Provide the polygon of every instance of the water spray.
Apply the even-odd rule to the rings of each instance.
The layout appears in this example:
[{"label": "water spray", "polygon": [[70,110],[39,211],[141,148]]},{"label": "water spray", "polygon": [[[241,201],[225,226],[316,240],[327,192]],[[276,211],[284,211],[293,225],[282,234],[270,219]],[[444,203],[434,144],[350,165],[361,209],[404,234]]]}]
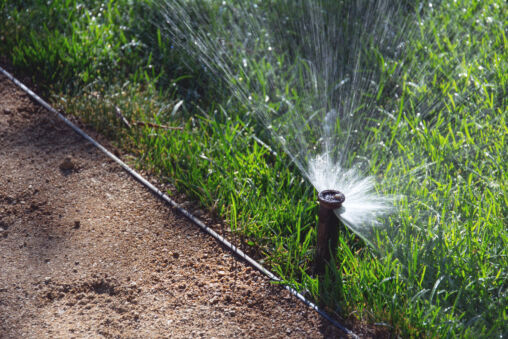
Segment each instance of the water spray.
[{"label": "water spray", "polygon": [[319,275],[324,274],[326,265],[331,261],[332,256],[336,253],[338,242],[338,231],[342,224],[334,212],[334,210],[342,208],[345,198],[344,194],[336,190],[324,190],[318,193],[318,199],[320,206],[318,214],[317,247],[315,262],[314,272]]}]

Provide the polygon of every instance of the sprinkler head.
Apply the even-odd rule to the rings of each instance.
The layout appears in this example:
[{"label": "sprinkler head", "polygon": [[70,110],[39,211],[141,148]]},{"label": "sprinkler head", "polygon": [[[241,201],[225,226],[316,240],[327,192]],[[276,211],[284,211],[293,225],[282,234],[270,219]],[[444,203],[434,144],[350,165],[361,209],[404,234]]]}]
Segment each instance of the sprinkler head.
[{"label": "sprinkler head", "polygon": [[320,203],[320,205],[324,207],[332,210],[340,208],[345,200],[345,198],[344,194],[339,191],[335,190],[324,190],[318,193],[318,200]]},{"label": "sprinkler head", "polygon": [[318,193],[318,200],[320,204],[318,219],[317,240],[317,246],[314,270],[315,273],[321,276],[325,273],[325,268],[330,262],[337,252],[339,229],[342,224],[334,212],[334,210],[341,208],[345,198],[344,194],[336,190],[324,190]]}]

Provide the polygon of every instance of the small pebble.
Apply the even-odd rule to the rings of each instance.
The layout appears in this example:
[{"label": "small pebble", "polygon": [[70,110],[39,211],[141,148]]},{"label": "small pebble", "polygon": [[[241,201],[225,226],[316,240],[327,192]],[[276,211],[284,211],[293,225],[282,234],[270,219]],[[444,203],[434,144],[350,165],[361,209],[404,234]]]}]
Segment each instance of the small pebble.
[{"label": "small pebble", "polygon": [[203,210],[199,210],[199,209],[193,212],[194,216],[199,218],[205,215],[205,212]]},{"label": "small pebble", "polygon": [[73,169],[74,169],[75,166],[70,157],[66,157],[60,165],[59,168],[63,171],[69,171]]}]

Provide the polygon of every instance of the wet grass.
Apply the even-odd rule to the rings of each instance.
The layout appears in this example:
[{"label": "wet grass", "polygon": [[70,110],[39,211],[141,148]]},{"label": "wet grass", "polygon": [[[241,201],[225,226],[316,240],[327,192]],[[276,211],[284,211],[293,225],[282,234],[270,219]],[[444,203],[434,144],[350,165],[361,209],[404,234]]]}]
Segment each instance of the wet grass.
[{"label": "wet grass", "polygon": [[[160,31],[150,15],[153,10],[151,1],[80,2],[68,0],[20,2],[0,0],[0,52],[20,73],[29,74],[53,102],[71,114],[75,114],[137,156],[137,164],[159,174],[214,215],[229,220],[242,247],[257,257],[288,282],[316,298],[324,299],[329,311],[345,316],[354,316],[373,323],[387,323],[395,334],[403,336],[474,337],[496,337],[507,335],[507,250],[508,235],[506,231],[507,175],[507,57],[506,21],[508,10],[503,1],[442,1],[438,12],[430,10],[411,46],[408,58],[421,67],[411,68],[391,80],[400,86],[397,110],[378,117],[365,133],[357,154],[369,154],[370,174],[378,176],[381,187],[401,196],[397,203],[397,214],[390,217],[389,226],[379,237],[380,250],[373,250],[348,231],[341,232],[335,275],[341,277],[341,291],[319,296],[317,280],[309,276],[315,245],[316,195],[276,144],[270,144],[277,156],[257,140],[258,136],[266,140],[261,126],[247,115],[246,108],[228,99],[227,89],[205,72],[199,63],[174,47]],[[390,64],[386,61],[386,86],[390,86]],[[121,113],[132,125],[128,129],[116,112]],[[213,14],[220,6],[204,8]]]}]

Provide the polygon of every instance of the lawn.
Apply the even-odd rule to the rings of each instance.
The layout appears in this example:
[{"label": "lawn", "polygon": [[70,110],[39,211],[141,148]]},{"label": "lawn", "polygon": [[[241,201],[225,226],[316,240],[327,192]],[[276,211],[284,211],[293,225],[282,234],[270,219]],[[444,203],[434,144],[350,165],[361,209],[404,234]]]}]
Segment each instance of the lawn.
[{"label": "lawn", "polygon": [[[326,16],[313,39],[325,42],[339,32],[344,44],[320,50],[349,67],[305,62],[315,57],[312,43],[305,42],[303,21],[308,13],[304,1],[272,0],[269,5],[243,6],[241,1],[98,1],[56,0],[49,2],[0,0],[0,55],[20,74],[31,76],[41,94],[67,113],[75,115],[132,154],[138,167],[152,171],[196,201],[211,214],[228,222],[233,240],[290,284],[342,317],[356,317],[370,323],[386,323],[394,335],[442,337],[502,337],[508,334],[507,185],[507,97],[508,58],[506,34],[508,7],[503,0],[472,1],[406,2],[395,13],[388,9],[367,13],[321,1],[330,14],[339,9],[350,15],[349,25],[333,30],[334,25],[343,24]],[[376,221],[378,225],[341,230],[335,267],[328,274],[336,281],[322,290],[311,271],[316,243],[317,193],[309,179],[307,160],[323,150],[313,148],[324,134],[331,139],[335,154],[345,154],[339,166],[358,169],[359,174],[372,177],[376,193],[391,197],[392,213]],[[323,122],[331,110],[318,111],[324,101],[328,107],[350,107],[333,114],[338,118],[330,131]],[[384,18],[396,22],[394,38],[380,31]],[[350,73],[353,80],[334,92],[334,82]],[[309,89],[311,74],[320,75],[318,85]],[[359,31],[353,22],[371,22]],[[324,119],[309,119],[317,111]],[[186,25],[186,14],[192,18],[192,25]],[[119,116],[132,122],[128,128]],[[255,32],[251,40],[245,32]],[[230,44],[219,45],[227,37]]]}]

